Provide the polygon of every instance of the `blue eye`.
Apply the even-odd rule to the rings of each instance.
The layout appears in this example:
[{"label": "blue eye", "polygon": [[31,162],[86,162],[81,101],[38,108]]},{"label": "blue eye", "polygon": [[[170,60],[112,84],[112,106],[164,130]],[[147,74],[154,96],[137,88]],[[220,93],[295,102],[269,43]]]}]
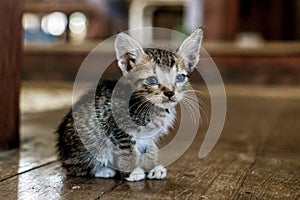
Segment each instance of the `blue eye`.
[{"label": "blue eye", "polygon": [[156,77],[155,76],[151,76],[146,79],[146,80],[148,84],[153,85],[157,85],[158,83],[158,81]]},{"label": "blue eye", "polygon": [[184,74],[179,74],[181,75],[177,75],[176,80],[175,80],[177,83],[185,81],[186,75]]}]

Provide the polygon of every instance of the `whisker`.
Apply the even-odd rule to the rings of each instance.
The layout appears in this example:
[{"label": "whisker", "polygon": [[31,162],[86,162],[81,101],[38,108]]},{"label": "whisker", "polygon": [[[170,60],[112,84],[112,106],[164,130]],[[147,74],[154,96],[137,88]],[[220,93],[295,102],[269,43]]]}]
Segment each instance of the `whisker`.
[{"label": "whisker", "polygon": [[187,99],[184,99],[183,101],[186,105],[187,107],[188,105],[189,109],[193,115],[193,119],[194,117],[195,119],[199,116],[201,116],[199,110],[199,105],[197,104],[192,103],[192,102]]},{"label": "whisker", "polygon": [[188,92],[196,93],[201,95],[205,95],[206,94],[202,91],[198,90],[184,90],[184,93],[190,93]]},{"label": "whisker", "polygon": [[[199,116],[203,116],[205,117],[205,122],[209,122],[206,110],[208,109],[208,107],[204,101],[196,97],[191,96],[187,95],[186,94],[183,98],[184,100],[189,102],[189,105],[190,103],[192,107],[195,107],[200,110],[201,115]],[[203,124],[203,118],[201,117],[201,121]]]},{"label": "whisker", "polygon": [[195,109],[192,108],[186,101],[182,101],[182,105],[187,109],[187,111],[191,114],[193,122],[196,126],[198,119],[197,121],[198,117],[196,116],[199,116],[197,112],[197,115]]},{"label": "whisker", "polygon": [[201,105],[202,107],[207,108],[208,107],[203,99],[196,96],[196,97],[191,96],[187,94],[184,95],[184,96],[191,99],[196,102],[196,103]]},{"label": "whisker", "polygon": [[137,113],[138,112],[136,116],[138,116],[142,113],[144,106],[146,106],[148,103],[148,101],[145,101],[139,105],[136,109]]},{"label": "whisker", "polygon": [[130,109],[139,104],[142,104],[148,101],[149,100],[142,100],[144,101],[139,101],[134,103],[134,104],[129,106],[129,110]]}]

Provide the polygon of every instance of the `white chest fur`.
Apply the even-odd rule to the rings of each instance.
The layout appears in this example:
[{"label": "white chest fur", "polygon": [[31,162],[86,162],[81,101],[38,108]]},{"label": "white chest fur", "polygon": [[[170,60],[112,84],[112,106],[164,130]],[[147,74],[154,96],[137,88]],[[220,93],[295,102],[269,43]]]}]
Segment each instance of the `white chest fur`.
[{"label": "white chest fur", "polygon": [[137,150],[140,152],[145,152],[147,148],[154,145],[160,136],[161,136],[168,133],[168,128],[172,127],[175,117],[175,109],[173,110],[168,110],[164,116],[156,116],[154,120],[148,124],[139,131],[133,131],[132,133],[133,137],[132,140],[134,140],[136,145]]}]

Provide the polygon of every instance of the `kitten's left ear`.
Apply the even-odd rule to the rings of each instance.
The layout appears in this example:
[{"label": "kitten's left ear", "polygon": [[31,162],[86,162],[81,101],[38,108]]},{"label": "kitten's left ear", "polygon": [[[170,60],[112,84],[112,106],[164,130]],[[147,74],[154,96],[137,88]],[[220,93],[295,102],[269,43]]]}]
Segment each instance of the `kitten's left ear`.
[{"label": "kitten's left ear", "polygon": [[116,54],[118,62],[118,65],[122,71],[124,76],[126,76],[127,75],[129,70],[137,64],[141,59],[144,54],[144,53],[143,49],[139,43],[128,35],[124,33],[119,33],[116,38],[115,42],[115,46]]},{"label": "kitten's left ear", "polygon": [[199,61],[201,44],[202,41],[204,28],[200,27],[201,28],[197,28],[189,37],[185,39],[179,48],[178,52],[177,53],[183,58],[186,69],[188,73],[191,73],[194,69]]}]

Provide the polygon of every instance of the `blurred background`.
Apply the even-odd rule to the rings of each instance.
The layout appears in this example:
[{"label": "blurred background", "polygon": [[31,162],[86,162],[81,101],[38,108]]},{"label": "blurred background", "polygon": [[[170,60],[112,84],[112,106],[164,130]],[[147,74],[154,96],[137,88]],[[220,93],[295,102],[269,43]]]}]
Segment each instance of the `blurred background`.
[{"label": "blurred background", "polygon": [[[18,129],[19,87],[21,81],[21,113],[59,109],[65,109],[69,107],[72,101],[72,94],[73,84],[80,66],[92,49],[106,39],[121,31],[144,27],[162,27],[189,34],[197,27],[204,26],[205,32],[203,45],[218,67],[224,81],[228,97],[232,94],[245,95],[265,95],[275,97],[286,96],[295,97],[296,93],[291,88],[300,88],[300,0],[294,0],[140,0],[12,0],[0,2],[0,18],[9,20],[3,20],[5,31],[1,31],[1,63],[0,74],[0,91],[4,94],[10,94],[2,98],[0,102],[3,106],[0,115],[0,121],[4,121],[9,117],[11,124],[0,124],[5,129],[10,126],[17,138]],[[106,78],[118,78],[121,74],[115,62],[107,69]],[[114,48],[107,48],[105,52],[98,52],[97,58],[106,59],[107,52],[114,53]],[[199,74],[194,73],[193,83],[204,83]],[[10,146],[16,146],[17,142]],[[13,138],[13,142],[18,140]]]},{"label": "blurred background", "polygon": [[[205,26],[203,46],[215,62],[222,76],[225,86],[227,98],[227,113],[225,125],[215,154],[202,163],[194,159],[188,159],[172,169],[174,176],[167,179],[168,187],[154,184],[156,194],[159,187],[168,194],[193,195],[204,191],[213,194],[222,191],[238,198],[240,192],[252,199],[257,199],[255,195],[260,193],[263,199],[289,199],[299,195],[299,151],[300,75],[300,0],[0,0],[0,17],[1,21],[0,42],[0,186],[0,199],[44,199],[45,195],[54,194],[53,199],[58,199],[57,195],[78,197],[95,193],[97,199],[122,186],[114,182],[107,192],[102,192],[98,182],[93,182],[89,179],[83,180],[66,178],[60,169],[55,150],[56,136],[53,132],[72,103],[73,85],[79,68],[90,51],[103,41],[121,31],[144,27],[162,27],[189,34],[198,26]],[[209,95],[199,74],[193,73],[192,80],[194,89],[200,90],[199,101],[206,103],[204,117],[192,150],[196,156],[205,131],[209,124],[210,106]],[[104,74],[109,78],[115,78],[121,75],[114,61]],[[102,52],[96,52],[96,58],[107,59],[107,54],[114,55],[114,50],[112,45]],[[191,163],[193,173],[182,173],[187,163]],[[2,153],[2,149],[6,150],[15,147],[21,148]],[[192,190],[188,190],[183,186],[190,184]],[[152,190],[145,190],[148,198]],[[82,92],[87,86],[82,84]],[[199,165],[202,171],[195,170]],[[187,183],[182,185],[174,182]],[[181,193],[174,193],[175,189]]]},{"label": "blurred background", "polygon": [[71,81],[75,78],[78,68],[90,50],[103,40],[121,31],[147,26],[162,27],[188,34],[197,27],[205,25],[205,33],[204,46],[216,63],[226,84],[261,84],[300,85],[300,0],[216,0],[212,1],[206,0],[25,0],[25,6],[22,18],[22,24],[24,32],[24,60],[22,76],[22,80],[54,80]]}]

